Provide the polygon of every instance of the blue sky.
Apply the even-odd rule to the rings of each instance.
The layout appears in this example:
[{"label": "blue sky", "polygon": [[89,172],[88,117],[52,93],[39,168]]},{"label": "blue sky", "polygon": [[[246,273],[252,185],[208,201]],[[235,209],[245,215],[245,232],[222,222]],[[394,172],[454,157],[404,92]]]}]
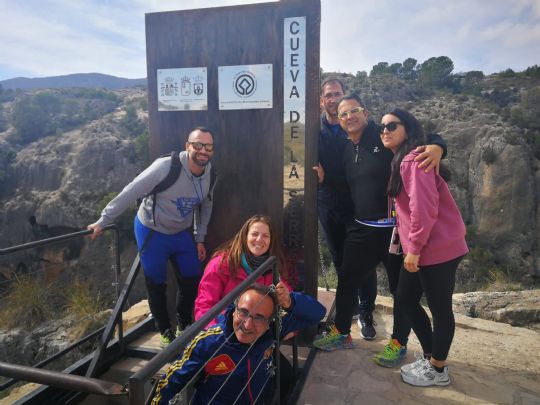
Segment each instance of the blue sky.
[{"label": "blue sky", "polygon": [[[540,0],[328,0],[321,0],[322,13],[321,30],[321,67],[326,71],[354,72],[361,70],[369,72],[374,64],[383,61],[391,63],[402,62],[408,57],[413,57],[420,63],[433,56],[448,56],[454,61],[454,73],[478,69],[490,74],[509,68],[519,71],[540,62]],[[146,77],[144,13],[262,2],[255,0],[40,0],[0,0],[0,80],[19,76],[38,77],[89,72],[96,72],[131,78]]]}]

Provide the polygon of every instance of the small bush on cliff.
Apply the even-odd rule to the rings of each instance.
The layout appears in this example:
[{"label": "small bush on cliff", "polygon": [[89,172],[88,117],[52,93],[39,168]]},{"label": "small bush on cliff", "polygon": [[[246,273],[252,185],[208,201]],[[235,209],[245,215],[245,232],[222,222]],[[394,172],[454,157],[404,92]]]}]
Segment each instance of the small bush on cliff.
[{"label": "small bush on cliff", "polygon": [[318,286],[325,288],[337,288],[337,274],[333,265],[331,255],[324,237],[322,229],[319,229],[318,233],[319,259],[319,265]]},{"label": "small bush on cliff", "polygon": [[38,279],[33,277],[16,276],[15,281],[11,284],[9,293],[3,300],[0,319],[3,326],[9,328],[22,325],[28,327],[36,325],[50,318],[53,312],[50,302],[51,294],[51,288]]},{"label": "small bush on cliff", "polygon": [[513,268],[510,266],[496,266],[491,270],[489,271],[485,285],[483,286],[483,290],[488,291],[496,292],[501,291],[519,291],[523,289],[523,287],[519,281],[517,269]]},{"label": "small bush on cliff", "polygon": [[14,161],[16,156],[16,152],[10,149],[6,148],[2,148],[0,151],[0,197],[5,189],[5,183],[7,182],[8,178],[7,170],[9,165]]},{"label": "small bush on cliff", "polygon": [[127,137],[134,138],[147,131],[147,125],[145,121],[138,118],[137,111],[134,105],[128,105],[125,110],[125,114],[120,121],[120,125],[124,131]]},{"label": "small bush on cliff", "polygon": [[143,133],[136,137],[134,141],[137,154],[140,161],[144,163],[144,166],[148,166],[150,164],[149,149],[149,136],[148,129],[145,129]]},{"label": "small bush on cliff", "polygon": [[66,310],[68,314],[78,318],[84,318],[95,315],[99,312],[103,310],[102,300],[99,291],[96,292],[95,288],[87,282],[76,280],[69,288],[66,292],[67,294],[67,303]]},{"label": "small bush on cliff", "polygon": [[75,318],[77,322],[73,326],[69,332],[70,337],[75,340],[81,338],[91,332],[104,325],[108,319],[109,313],[104,311],[106,306],[99,290],[91,283],[87,281],[76,280],[66,290],[66,315]]}]

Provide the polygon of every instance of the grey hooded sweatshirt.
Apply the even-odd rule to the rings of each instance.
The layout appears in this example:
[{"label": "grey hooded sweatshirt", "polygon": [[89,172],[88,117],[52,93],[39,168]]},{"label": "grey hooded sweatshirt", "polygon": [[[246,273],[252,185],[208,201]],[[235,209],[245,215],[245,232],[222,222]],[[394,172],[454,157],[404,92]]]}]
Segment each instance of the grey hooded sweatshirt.
[{"label": "grey hooded sweatshirt", "polygon": [[[137,215],[142,224],[151,229],[166,234],[175,234],[190,227],[195,215],[194,236],[196,242],[203,242],[207,232],[207,226],[211,217],[212,205],[210,182],[211,162],[206,166],[203,174],[197,178],[189,171],[187,151],[183,151],[179,154],[182,165],[182,169],[176,182],[168,189],[156,195],[155,218],[155,226],[152,216],[152,196],[145,197],[139,207]],[[170,156],[160,158],[156,160],[121,191],[103,210],[97,223],[103,227],[111,223],[129,206],[153,190],[155,186],[165,178],[170,168],[171,160]],[[201,209],[196,209],[199,205]]]}]

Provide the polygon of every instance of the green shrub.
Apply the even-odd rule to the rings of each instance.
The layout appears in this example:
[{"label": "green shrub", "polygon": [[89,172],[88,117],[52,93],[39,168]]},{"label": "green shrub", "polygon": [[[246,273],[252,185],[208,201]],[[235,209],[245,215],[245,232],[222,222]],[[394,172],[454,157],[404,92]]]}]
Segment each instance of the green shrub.
[{"label": "green shrub", "polygon": [[143,166],[147,166],[150,164],[149,145],[149,134],[147,128],[143,133],[136,137],[134,141],[138,159],[143,163]]},{"label": "green shrub", "polygon": [[9,328],[20,326],[31,327],[51,318],[53,311],[51,303],[51,287],[34,277],[15,276],[15,280],[10,286],[10,291],[3,301],[0,318],[3,326]]},{"label": "green shrub", "polygon": [[326,242],[324,238],[322,229],[319,229],[318,234],[319,257],[318,264],[319,262],[318,285],[320,287],[337,288],[337,275],[336,270],[332,262],[331,255]]},{"label": "green shrub", "polygon": [[99,312],[103,310],[103,305],[99,290],[96,292],[92,285],[87,282],[83,282],[79,280],[75,280],[66,290],[66,310],[68,314],[73,316],[77,319],[84,318],[95,315]]},{"label": "green shrub", "polygon": [[487,279],[482,289],[485,291],[490,291],[494,292],[499,291],[519,291],[523,289],[522,285],[519,281],[518,273],[516,269],[509,266],[496,266],[488,272]]}]

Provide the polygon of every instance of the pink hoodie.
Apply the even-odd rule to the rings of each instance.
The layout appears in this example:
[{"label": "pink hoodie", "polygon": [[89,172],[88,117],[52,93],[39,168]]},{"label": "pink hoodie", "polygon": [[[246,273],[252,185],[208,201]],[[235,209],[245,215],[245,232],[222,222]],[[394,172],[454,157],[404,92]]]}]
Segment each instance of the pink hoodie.
[{"label": "pink hoodie", "polygon": [[433,170],[428,173],[418,167],[420,162],[413,162],[418,153],[410,152],[403,160],[400,167],[400,171],[403,182],[403,188],[395,199],[396,205],[398,230],[404,254],[409,252],[420,255],[419,265],[423,266],[446,262],[466,254],[468,250],[465,239],[466,230],[458,208],[449,190],[446,182]]},{"label": "pink hoodie", "polygon": [[[209,309],[217,303],[244,280],[248,277],[246,271],[241,267],[237,269],[236,277],[232,277],[229,268],[228,262],[221,263],[223,259],[223,255],[218,255],[210,260],[206,267],[199,285],[198,294],[195,303],[194,315],[196,321],[202,317]],[[273,284],[272,272],[270,271],[259,278],[255,281],[264,285],[269,285]],[[290,292],[292,289],[285,280],[280,280],[286,284]]]}]

